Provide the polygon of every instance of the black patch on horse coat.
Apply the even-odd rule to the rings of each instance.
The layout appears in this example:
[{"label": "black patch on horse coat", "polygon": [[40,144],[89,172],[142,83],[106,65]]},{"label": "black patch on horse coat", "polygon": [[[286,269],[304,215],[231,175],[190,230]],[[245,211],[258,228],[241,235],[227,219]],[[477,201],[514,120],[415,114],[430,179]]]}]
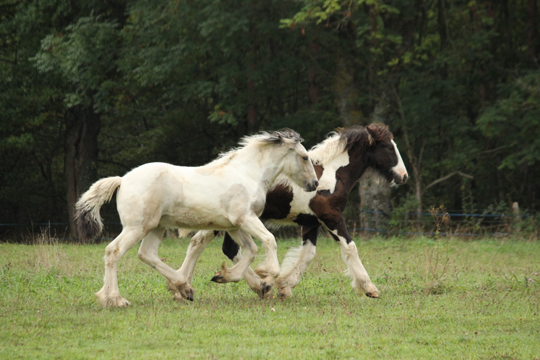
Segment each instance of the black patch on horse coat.
[{"label": "black patch on horse coat", "polygon": [[307,241],[309,241],[315,246],[316,246],[318,231],[319,226],[315,226],[317,227],[302,227],[302,245],[306,245]]},{"label": "black patch on horse coat", "polygon": [[232,261],[239,252],[240,248],[238,244],[233,240],[227,232],[225,232],[223,245],[222,246],[222,250],[225,255]]},{"label": "black patch on horse coat", "polygon": [[312,215],[303,214],[299,214],[294,221],[294,222],[303,227],[316,227],[320,226],[320,224],[316,216]]},{"label": "black patch on horse coat", "polygon": [[275,187],[266,193],[266,202],[264,210],[260,218],[264,220],[269,219],[277,219],[275,220],[285,219],[290,212],[291,208],[291,203],[293,199],[293,194],[292,190],[289,186],[280,184]]}]

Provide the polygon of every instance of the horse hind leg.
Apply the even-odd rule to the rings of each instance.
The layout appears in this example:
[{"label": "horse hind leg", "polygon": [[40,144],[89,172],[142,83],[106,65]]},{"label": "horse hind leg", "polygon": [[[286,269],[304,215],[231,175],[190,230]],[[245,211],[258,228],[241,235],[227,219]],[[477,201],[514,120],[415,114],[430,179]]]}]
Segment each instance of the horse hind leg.
[{"label": "horse hind leg", "polygon": [[276,286],[278,289],[278,296],[283,299],[292,296],[292,290],[299,282],[303,273],[314,258],[316,253],[316,245],[309,240],[304,242],[301,247],[291,249],[286,255],[283,261],[280,275],[276,281]]},{"label": "horse hind leg", "polygon": [[[193,301],[193,290],[182,274],[176,271],[161,260],[158,255],[158,249],[165,229],[160,227],[154,229],[147,234],[144,238],[138,253],[139,259],[162,274],[167,280],[169,289],[174,293],[173,298],[176,300],[183,298]],[[176,293],[180,293],[180,298],[176,297]]]},{"label": "horse hind leg", "polygon": [[144,237],[144,233],[142,229],[125,227],[122,232],[106,247],[104,261],[105,259],[105,267],[104,284],[101,290],[96,293],[95,294],[100,304],[105,307],[122,307],[130,305],[130,302],[121,296],[119,291],[117,275],[118,263],[124,254]]},{"label": "horse hind leg", "polygon": [[177,270],[181,277],[185,279],[187,284],[191,287],[191,292],[187,291],[181,291],[170,282],[168,282],[168,288],[173,294],[173,299],[177,301],[185,299],[192,301],[194,300],[193,295],[193,290],[191,286],[194,270],[198,259],[210,241],[214,238],[216,233],[210,230],[204,230],[196,233],[192,238],[189,245],[185,259],[180,269]]}]

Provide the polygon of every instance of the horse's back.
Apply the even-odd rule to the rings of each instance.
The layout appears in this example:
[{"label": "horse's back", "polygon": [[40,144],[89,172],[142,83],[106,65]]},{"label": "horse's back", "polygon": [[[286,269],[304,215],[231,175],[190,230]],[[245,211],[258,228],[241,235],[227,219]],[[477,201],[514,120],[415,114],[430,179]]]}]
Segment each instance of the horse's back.
[{"label": "horse's back", "polygon": [[154,214],[160,214],[163,209],[170,203],[177,201],[182,191],[182,184],[174,175],[176,166],[165,163],[148,163],[135,168],[122,177],[122,182],[117,194],[117,205],[121,218],[139,217],[139,213]]},{"label": "horse's back", "polygon": [[[209,227],[208,223],[213,222],[218,227],[231,227],[226,217],[223,203],[224,182],[218,177],[198,173],[197,168],[176,166],[164,163],[148,163],[132,170],[122,178],[122,184],[117,195],[117,206],[123,223],[156,223],[166,222],[166,226],[177,226],[201,228]],[[244,201],[248,201],[247,196]]]}]

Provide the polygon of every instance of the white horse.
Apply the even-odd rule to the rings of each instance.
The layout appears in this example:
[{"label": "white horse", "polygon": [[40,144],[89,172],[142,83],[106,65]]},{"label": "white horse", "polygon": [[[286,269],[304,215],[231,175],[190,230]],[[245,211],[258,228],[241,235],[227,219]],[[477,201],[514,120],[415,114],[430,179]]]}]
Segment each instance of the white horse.
[{"label": "white horse", "polygon": [[138,255],[141,260],[161,273],[167,280],[171,289],[187,298],[193,298],[193,291],[185,276],[165,264],[158,256],[158,248],[165,229],[169,227],[178,227],[195,230],[207,229],[226,230],[243,249],[243,259],[230,268],[220,271],[221,282],[235,282],[241,280],[245,271],[255,259],[257,247],[250,236],[258,238],[265,247],[267,258],[255,271],[263,280],[262,287],[269,291],[280,271],[277,255],[277,248],[274,236],[267,230],[259,219],[265,205],[267,191],[281,172],[307,191],[314,191],[318,185],[316,173],[305,148],[300,144],[302,140],[296,132],[288,129],[279,132],[265,132],[242,139],[240,148],[231,150],[205,166],[197,167],[184,167],[161,163],[149,163],[134,169],[122,177],[110,177],[97,181],[81,197],[76,206],[76,218],[80,236],[93,237],[99,234],[103,227],[99,212],[103,203],[108,202],[117,188],[117,207],[123,227],[122,232],[106,247],[104,286],[96,295],[101,305],[117,307],[131,305],[128,301],[120,295],[117,277],[118,262],[129,249],[142,240]]}]

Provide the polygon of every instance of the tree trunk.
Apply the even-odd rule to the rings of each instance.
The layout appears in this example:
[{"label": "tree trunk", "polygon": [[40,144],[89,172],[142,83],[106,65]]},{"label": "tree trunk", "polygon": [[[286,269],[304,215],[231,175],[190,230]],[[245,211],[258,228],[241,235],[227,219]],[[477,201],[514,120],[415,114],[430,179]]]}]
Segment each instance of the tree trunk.
[{"label": "tree trunk", "polygon": [[449,33],[447,21],[446,10],[446,0],[438,0],[438,27],[440,39],[441,43],[440,42],[441,49],[446,48],[447,43],[449,39]]},{"label": "tree trunk", "polygon": [[[313,63],[309,65],[308,72],[309,97],[311,102],[311,106],[318,104],[319,100],[319,90],[317,84],[317,67]],[[318,45],[314,43],[310,43],[310,51],[312,58],[316,59],[318,55],[319,49]]]},{"label": "tree trunk", "polygon": [[[359,180],[360,210],[360,221],[362,229],[369,229],[384,230],[387,226],[391,210],[391,204],[390,199],[391,191],[390,184],[386,181],[381,179],[379,175],[374,171],[368,169]],[[375,107],[371,117],[371,122],[388,123],[388,117],[391,112],[391,107],[387,97],[383,95]]]},{"label": "tree trunk", "polygon": [[537,45],[538,47],[537,40],[538,36],[537,21],[537,0],[528,0],[527,13],[528,39],[528,52],[530,56],[532,61],[536,63],[537,61]]},{"label": "tree trunk", "polygon": [[388,182],[380,178],[372,169],[368,169],[360,179],[359,193],[361,202],[360,205],[360,224],[363,229],[373,229],[382,230],[386,228],[391,210],[390,198],[391,190]]},{"label": "tree trunk", "polygon": [[[390,184],[386,181],[380,181],[379,175],[372,171],[367,170],[360,179],[360,185],[359,189],[360,199],[360,222],[362,228],[379,229],[384,229],[387,223],[390,210]],[[361,112],[357,106],[357,100],[359,96],[359,92],[354,83],[354,75],[352,66],[349,66],[345,60],[341,59],[338,63],[335,87],[338,107],[343,124],[346,126],[357,124],[361,121]],[[387,123],[387,119],[391,109],[386,96],[382,96],[378,104],[376,105],[371,117],[371,122],[376,122]]]},{"label": "tree trunk", "polygon": [[354,73],[353,67],[348,64],[346,60],[340,58],[337,65],[337,72],[334,84],[338,107],[339,112],[344,126],[348,126],[356,124],[360,121],[360,112],[356,105],[357,101],[359,95],[354,83]]},{"label": "tree trunk", "polygon": [[66,117],[65,158],[65,172],[67,187],[67,200],[70,230],[70,237],[74,239],[78,238],[76,227],[74,221],[75,209],[75,205],[81,194],[89,188],[97,179],[97,163],[98,147],[97,140],[100,129],[100,116],[93,111],[92,107],[84,108],[78,107],[69,111]]}]

